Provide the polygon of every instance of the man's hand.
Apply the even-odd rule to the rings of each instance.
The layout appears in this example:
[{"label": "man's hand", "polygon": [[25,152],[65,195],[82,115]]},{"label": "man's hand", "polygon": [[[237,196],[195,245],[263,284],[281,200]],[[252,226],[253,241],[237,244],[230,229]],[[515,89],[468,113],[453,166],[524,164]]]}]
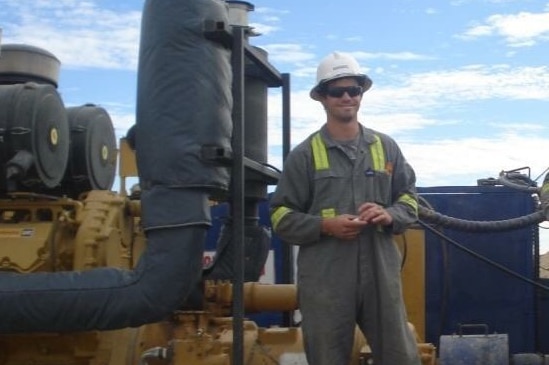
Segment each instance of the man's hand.
[{"label": "man's hand", "polygon": [[385,226],[391,225],[393,221],[392,216],[381,206],[375,203],[368,202],[361,205],[358,210],[359,219],[371,224],[379,224]]},{"label": "man's hand", "polygon": [[331,218],[327,218],[323,219],[322,224],[322,233],[331,236],[344,240],[352,240],[356,238],[359,234],[362,229],[368,224],[366,221],[360,220],[358,216],[354,215],[344,214]]}]

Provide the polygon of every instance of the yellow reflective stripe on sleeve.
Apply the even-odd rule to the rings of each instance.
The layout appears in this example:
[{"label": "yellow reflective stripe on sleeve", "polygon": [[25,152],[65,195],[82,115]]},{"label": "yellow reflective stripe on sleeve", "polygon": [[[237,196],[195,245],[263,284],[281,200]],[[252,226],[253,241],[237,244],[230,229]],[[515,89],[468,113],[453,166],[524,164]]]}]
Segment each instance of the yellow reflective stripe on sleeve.
[{"label": "yellow reflective stripe on sleeve", "polygon": [[541,190],[541,194],[549,193],[549,183],[546,183],[542,185]]},{"label": "yellow reflective stripe on sleeve", "polygon": [[286,207],[282,206],[278,208],[271,214],[271,221],[273,230],[277,231],[276,230],[276,229],[281,220],[284,216],[292,211],[292,210]]},{"label": "yellow reflective stripe on sleeve", "polygon": [[332,218],[336,216],[336,213],[334,208],[326,208],[328,209],[323,209],[321,212],[321,217],[324,218]]},{"label": "yellow reflective stripe on sleeve", "polygon": [[377,171],[381,171],[385,169],[385,156],[382,144],[379,136],[375,135],[374,134],[375,139],[375,143],[374,141],[370,146],[370,151],[372,156],[373,168],[373,169]]},{"label": "yellow reflective stripe on sleeve", "polygon": [[416,199],[409,194],[404,194],[400,196],[397,201],[398,202],[404,203],[412,207],[416,213],[417,215],[418,209],[418,204]]},{"label": "yellow reflective stripe on sleeve", "polygon": [[317,133],[312,139],[311,143],[312,147],[313,156],[314,158],[315,170],[325,170],[330,168],[329,164],[326,147],[321,137],[320,133]]}]

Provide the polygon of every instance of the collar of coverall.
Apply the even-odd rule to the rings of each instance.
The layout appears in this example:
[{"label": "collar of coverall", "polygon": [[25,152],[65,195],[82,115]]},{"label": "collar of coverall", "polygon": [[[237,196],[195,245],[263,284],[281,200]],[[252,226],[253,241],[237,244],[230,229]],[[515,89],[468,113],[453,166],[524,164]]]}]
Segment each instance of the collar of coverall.
[{"label": "collar of coverall", "polygon": [[[375,134],[374,131],[366,127],[359,123],[360,128],[361,132],[362,140],[369,144],[376,142]],[[329,134],[327,130],[327,126],[324,124],[320,130],[320,133],[324,140],[327,148],[330,148],[338,146],[338,144]]]}]

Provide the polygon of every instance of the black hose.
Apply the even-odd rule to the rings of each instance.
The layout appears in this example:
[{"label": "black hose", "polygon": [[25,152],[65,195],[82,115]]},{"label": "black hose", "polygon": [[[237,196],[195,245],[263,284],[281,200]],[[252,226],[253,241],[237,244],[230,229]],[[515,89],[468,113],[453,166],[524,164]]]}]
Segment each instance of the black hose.
[{"label": "black hose", "polygon": [[504,171],[500,172],[498,181],[503,185],[510,188],[521,191],[533,193],[539,193],[540,189],[539,187],[535,186],[535,182],[531,181],[532,180],[527,179],[521,175],[512,175],[515,177],[510,178],[508,174]]},{"label": "black hose", "polygon": [[[471,232],[491,232],[513,230],[527,227],[547,220],[549,216],[549,172],[545,177],[541,188],[535,188],[535,192],[540,194],[540,209],[530,214],[523,216],[509,219],[494,221],[477,221],[461,219],[444,215],[435,211],[429,204],[427,208],[421,205],[418,208],[419,218],[423,219],[428,222],[452,229]],[[534,191],[534,187],[526,187],[525,185],[515,184],[504,178],[503,181],[510,185],[530,192]],[[419,202],[425,205],[425,199],[420,199]]]},{"label": "black hose", "polygon": [[419,217],[430,223],[457,230],[472,232],[487,232],[504,231],[518,229],[542,222],[546,219],[545,212],[541,210],[524,216],[509,219],[494,221],[478,221],[468,220],[447,216],[430,209],[419,206]]}]

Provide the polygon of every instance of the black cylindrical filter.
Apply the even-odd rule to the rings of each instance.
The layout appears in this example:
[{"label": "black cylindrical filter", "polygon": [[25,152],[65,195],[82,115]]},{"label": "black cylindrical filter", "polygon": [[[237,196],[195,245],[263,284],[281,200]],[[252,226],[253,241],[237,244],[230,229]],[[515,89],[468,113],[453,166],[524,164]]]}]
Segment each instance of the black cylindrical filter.
[{"label": "black cylindrical filter", "polygon": [[70,131],[71,144],[67,169],[59,190],[69,197],[76,198],[81,194],[90,190],[110,190],[113,184],[116,172],[116,162],[117,156],[115,131],[109,114],[104,108],[91,104],[86,104],[81,106],[66,108]]},{"label": "black cylindrical filter", "polygon": [[[45,188],[52,188],[58,185],[64,175],[68,160],[69,142],[69,131],[68,122],[63,102],[55,87],[51,85],[29,82],[24,84],[0,85],[0,126],[3,133],[0,144],[2,160],[2,167],[11,166],[12,171],[21,170],[18,174],[7,176],[2,176],[1,190],[9,190],[14,189],[39,191]],[[15,155],[21,151],[27,151],[32,157],[31,162],[16,167],[21,159]]]},{"label": "black cylindrical filter", "polygon": [[[245,82],[245,140],[244,155],[249,158],[262,164],[267,163],[268,130],[267,125],[268,84],[255,64],[249,61],[246,65]],[[247,198],[258,200],[263,200],[267,198],[267,183],[258,179],[247,179],[245,193]],[[258,54],[267,62],[267,52],[260,48],[254,47]]]}]

